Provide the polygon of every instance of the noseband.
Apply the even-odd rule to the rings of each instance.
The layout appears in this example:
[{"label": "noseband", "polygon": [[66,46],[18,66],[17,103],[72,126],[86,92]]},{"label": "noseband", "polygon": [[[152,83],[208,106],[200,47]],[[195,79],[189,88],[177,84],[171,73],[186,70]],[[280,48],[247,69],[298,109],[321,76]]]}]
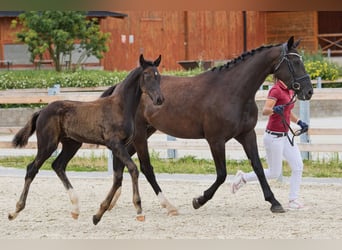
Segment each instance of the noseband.
[{"label": "noseband", "polygon": [[310,77],[309,74],[304,74],[303,76],[297,77],[296,78],[295,73],[293,65],[288,56],[298,56],[302,61],[302,56],[301,56],[297,53],[290,52],[289,54],[287,51],[287,44],[283,44],[282,47],[282,53],[281,57],[279,61],[275,67],[274,72],[276,72],[279,68],[281,64],[285,61],[287,65],[292,77],[291,88],[296,91],[299,91],[301,87],[301,85],[300,83],[308,80],[309,81],[310,81]]}]

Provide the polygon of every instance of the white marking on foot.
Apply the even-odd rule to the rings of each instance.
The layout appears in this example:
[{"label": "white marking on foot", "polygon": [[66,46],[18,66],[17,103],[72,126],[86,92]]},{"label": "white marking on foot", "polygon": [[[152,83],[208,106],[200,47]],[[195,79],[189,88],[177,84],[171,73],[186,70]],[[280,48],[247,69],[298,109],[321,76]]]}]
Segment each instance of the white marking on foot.
[{"label": "white marking on foot", "polygon": [[72,189],[67,190],[70,200],[72,204],[72,206],[71,213],[77,215],[79,215],[80,212],[79,207],[79,201],[78,196],[74,190],[74,189],[70,188]]}]

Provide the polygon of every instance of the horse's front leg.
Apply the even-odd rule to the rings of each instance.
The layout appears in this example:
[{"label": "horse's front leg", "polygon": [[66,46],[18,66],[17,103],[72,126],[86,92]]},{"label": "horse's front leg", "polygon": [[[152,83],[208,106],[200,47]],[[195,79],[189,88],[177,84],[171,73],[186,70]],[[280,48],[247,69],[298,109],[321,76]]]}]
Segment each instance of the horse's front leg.
[{"label": "horse's front leg", "polygon": [[265,200],[271,203],[271,211],[274,213],[281,213],[285,212],[282,206],[277,200],[274,195],[269,185],[265,176],[264,170],[259,156],[257,144],[256,135],[254,129],[249,132],[245,134],[241,135],[235,138],[242,144],[247,156],[251,162],[252,167],[258,178],[260,184],[262,188]]},{"label": "horse's front leg", "polygon": [[100,220],[105,212],[106,211],[111,209],[111,203],[114,199],[115,195],[117,198],[115,199],[115,203],[118,197],[121,193],[121,189],[123,176],[123,172],[124,166],[121,167],[123,168],[117,168],[113,175],[113,183],[111,188],[104,201],[101,203],[100,208],[97,213],[93,217],[93,221],[94,225],[97,225]]},{"label": "horse's front leg", "polygon": [[[134,141],[134,147],[136,150],[139,159],[140,165],[141,170],[152,187],[160,202],[162,208],[166,208],[168,215],[173,216],[179,214],[177,208],[171,204],[168,200],[164,195],[160,187],[157,182],[150,159],[148,149],[147,138],[157,130],[155,128],[151,127],[147,130],[147,134],[143,133],[143,131],[146,131],[146,125],[142,126],[142,127],[137,124],[136,129],[137,132]],[[138,119],[136,119],[136,123],[138,123]],[[129,150],[131,156],[135,151],[132,154]]]},{"label": "horse's front leg", "polygon": [[215,164],[217,176],[215,182],[205,191],[203,195],[193,199],[193,206],[196,210],[202,206],[209,200],[213,197],[218,188],[225,180],[227,175],[225,159],[225,141],[216,140],[216,139],[214,140],[208,141],[212,154]]},{"label": "horse's front leg", "polygon": [[[139,172],[137,167],[132,160],[124,146],[124,145],[116,143],[116,144],[113,143],[112,149],[113,157],[115,156],[120,159],[120,161],[127,166],[132,179],[133,191],[133,202],[135,207],[137,211],[137,220],[144,221],[146,217],[142,214],[141,201],[138,186],[138,178]],[[93,223],[96,225],[101,219],[105,211],[110,210],[112,202],[116,203],[116,197],[118,197],[121,192],[122,181],[123,177],[123,164],[122,167],[117,168],[114,173],[114,179],[112,187],[104,201],[101,203],[100,208],[96,215],[93,216]]]}]

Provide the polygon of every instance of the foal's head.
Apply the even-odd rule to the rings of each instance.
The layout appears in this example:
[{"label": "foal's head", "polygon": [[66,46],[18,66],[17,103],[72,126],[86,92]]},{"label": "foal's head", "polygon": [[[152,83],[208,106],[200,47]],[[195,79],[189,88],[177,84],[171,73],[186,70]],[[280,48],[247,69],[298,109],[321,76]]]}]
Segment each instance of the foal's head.
[{"label": "foal's head", "polygon": [[154,61],[146,61],[141,53],[139,60],[143,71],[139,80],[140,87],[143,93],[147,94],[151,99],[152,100],[154,105],[160,105],[164,102],[164,98],[161,92],[160,87],[160,75],[157,68],[159,66],[161,59],[161,55]]},{"label": "foal's head", "polygon": [[301,57],[296,49],[300,42],[300,40],[294,42],[294,38],[292,36],[288,41],[288,42],[283,44],[281,54],[279,60],[275,65],[274,70],[274,76],[278,79],[282,80],[286,84],[288,88],[294,90],[300,100],[307,100],[311,99],[313,93],[313,89],[311,81],[309,76],[306,71]]}]

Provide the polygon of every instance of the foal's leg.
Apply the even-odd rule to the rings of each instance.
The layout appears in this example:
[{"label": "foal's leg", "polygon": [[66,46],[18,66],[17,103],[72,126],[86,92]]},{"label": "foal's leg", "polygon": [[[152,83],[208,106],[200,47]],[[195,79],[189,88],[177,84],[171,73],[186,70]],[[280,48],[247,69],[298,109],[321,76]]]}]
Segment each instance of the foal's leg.
[{"label": "foal's leg", "polygon": [[[121,194],[122,182],[123,177],[123,173],[125,165],[114,155],[113,156],[113,185],[117,185],[117,191],[116,191],[112,200],[109,206],[108,211],[110,211],[115,205]],[[134,149],[132,146],[130,147]],[[113,187],[111,188],[116,188],[114,187]]]},{"label": "foal's leg", "polygon": [[242,145],[245,151],[247,156],[251,162],[253,169],[257,176],[261,186],[264,194],[265,200],[272,204],[271,209],[272,213],[281,213],[285,212],[282,206],[276,199],[269,185],[265,176],[262,164],[259,156],[256,137],[255,131],[252,130],[247,133],[236,137],[236,138]]},{"label": "foal's leg", "polygon": [[225,157],[225,141],[221,140],[217,140],[213,139],[215,140],[208,141],[212,154],[215,164],[217,176],[215,181],[206,191],[205,190],[203,195],[193,199],[193,206],[196,210],[197,209],[204,205],[208,200],[212,199],[212,198],[219,187],[225,180],[227,175]]},{"label": "foal's leg", "polygon": [[79,210],[78,197],[66,175],[66,167],[68,163],[76,153],[80,147],[81,147],[82,143],[70,139],[62,142],[63,147],[61,152],[52,164],[52,167],[62,182],[64,186],[67,191],[72,205],[72,209],[71,212],[72,218],[77,219],[79,215],[80,211]]},{"label": "foal's leg", "polygon": [[[132,179],[133,193],[133,203],[137,211],[136,219],[140,221],[144,221],[145,217],[142,213],[141,200],[138,187],[138,180],[139,172],[137,167],[131,158],[126,149],[124,145],[120,143],[114,143],[112,147],[112,153],[122,161],[127,167]],[[112,187],[106,197],[104,201],[101,203],[100,208],[96,215],[93,216],[93,223],[96,225],[101,219],[105,211],[107,211],[114,196],[117,191],[121,186],[123,173],[121,171],[117,171],[114,175],[114,181]]]},{"label": "foal's leg", "polygon": [[154,172],[153,167],[150,160],[148,149],[147,138],[157,130],[153,127],[149,127],[148,134],[143,133],[140,131],[145,131],[146,126],[144,126],[140,130],[137,124],[136,130],[136,134],[134,142],[135,148],[137,152],[140,164],[141,171],[146,177],[146,178],[152,187],[158,198],[162,207],[167,209],[167,214],[173,216],[179,214],[177,208],[172,205],[163,194],[161,189],[158,184]]},{"label": "foal's leg", "polygon": [[28,164],[26,172],[25,179],[24,187],[20,196],[19,200],[16,204],[16,208],[15,212],[11,213],[9,213],[8,217],[9,221],[14,219],[18,216],[19,212],[23,210],[25,208],[27,196],[29,191],[30,186],[36,175],[39,171],[40,168],[43,164],[51,155],[57,148],[58,143],[49,142],[46,148],[42,144],[38,142],[38,150],[37,155],[34,160],[34,161],[29,164]]}]

